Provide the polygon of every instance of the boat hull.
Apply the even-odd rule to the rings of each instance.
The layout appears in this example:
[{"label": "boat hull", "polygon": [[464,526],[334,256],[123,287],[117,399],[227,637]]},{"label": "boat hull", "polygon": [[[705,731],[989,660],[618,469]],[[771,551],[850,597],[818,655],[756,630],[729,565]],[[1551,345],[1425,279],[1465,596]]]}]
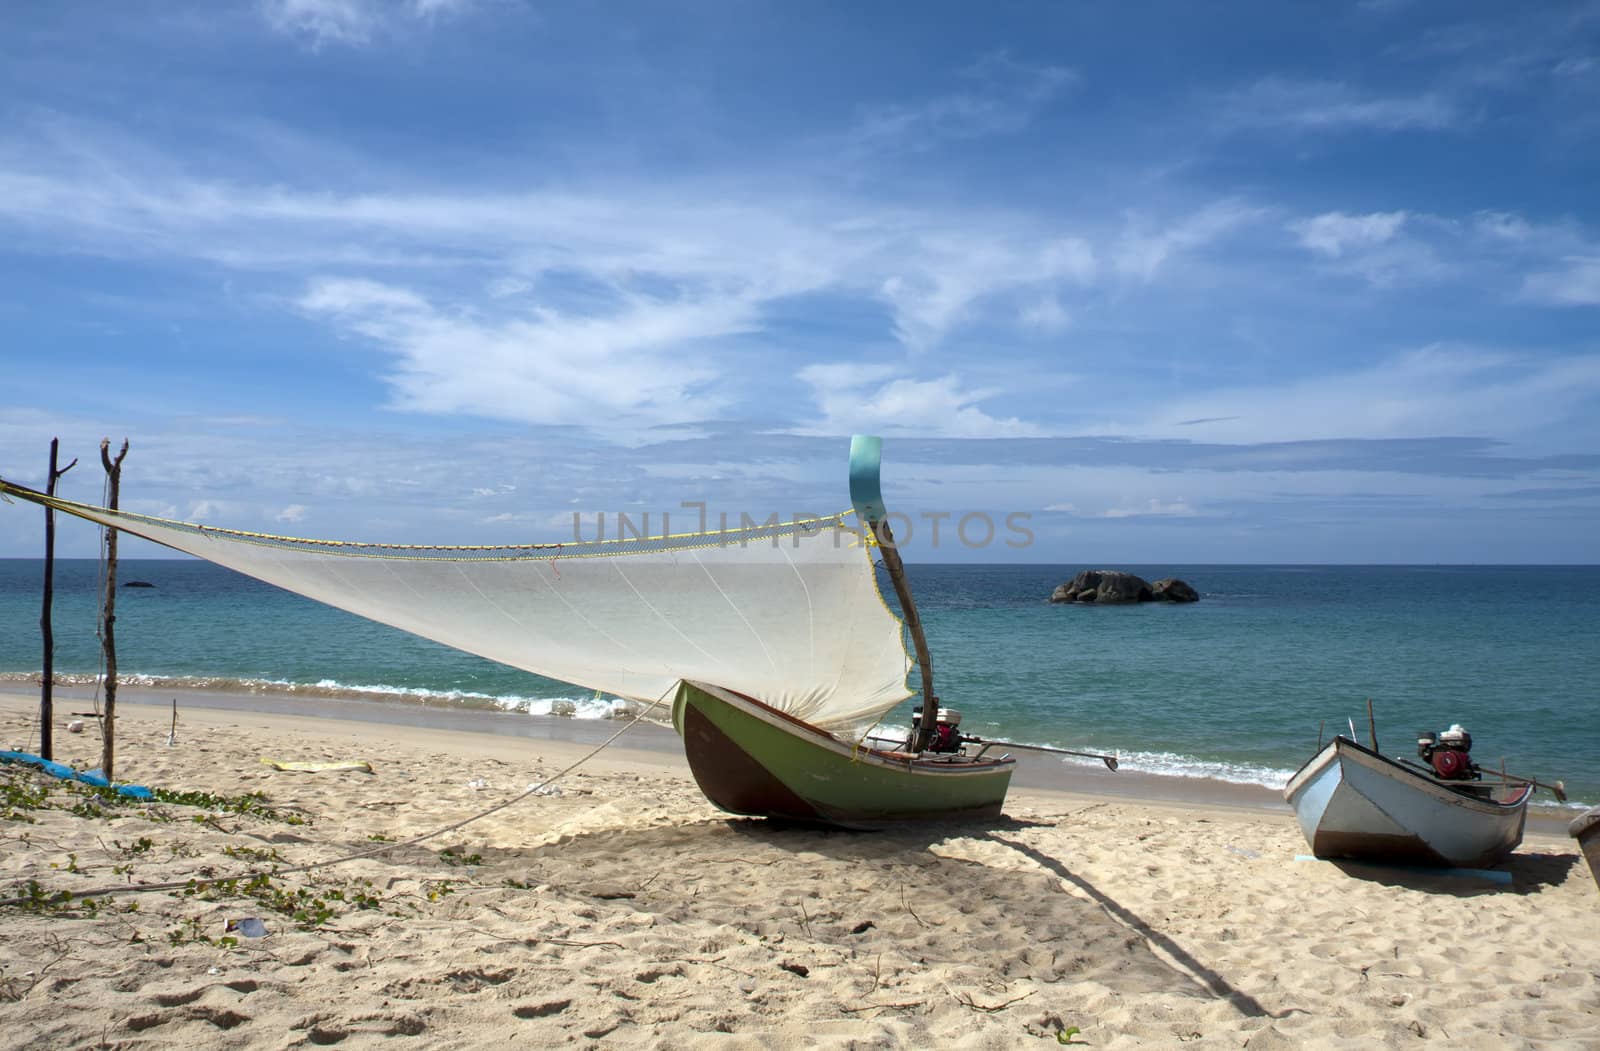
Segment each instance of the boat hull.
[{"label": "boat hull", "polygon": [[1600,807],[1595,807],[1576,818],[1569,826],[1569,834],[1576,839],[1595,879],[1600,887]]},{"label": "boat hull", "polygon": [[1293,808],[1309,845],[1316,856],[1462,867],[1484,867],[1500,861],[1520,844],[1532,785],[1515,788],[1504,800],[1474,797],[1446,786],[1433,778],[1388,759],[1344,737],[1338,737],[1291,777],[1284,796]]},{"label": "boat hull", "polygon": [[698,785],[711,802],[729,813],[868,829],[906,821],[984,819],[1000,815],[1015,763],[1014,759],[921,758],[901,757],[851,745],[750,698],[706,683],[681,683],[674,705],[674,722],[684,740],[686,757]]}]

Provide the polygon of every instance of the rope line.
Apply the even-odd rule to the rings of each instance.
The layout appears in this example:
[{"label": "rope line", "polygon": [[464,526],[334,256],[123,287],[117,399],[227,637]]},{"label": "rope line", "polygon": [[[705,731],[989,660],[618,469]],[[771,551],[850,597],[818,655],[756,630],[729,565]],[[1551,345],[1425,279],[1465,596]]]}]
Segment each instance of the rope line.
[{"label": "rope line", "polygon": [[[854,513],[853,509],[826,516],[782,522],[771,521],[747,526],[669,534],[549,543],[486,545],[406,544],[306,538],[204,525],[86,504],[52,496],[0,479],[0,497],[14,496],[82,518],[99,521],[98,516],[116,517],[130,524],[114,527],[136,533],[135,524],[145,524],[203,536],[214,535],[245,543],[278,548],[311,549],[355,557],[420,559],[429,557],[406,552],[444,552],[439,560],[486,561],[589,557],[685,550],[699,547],[743,545],[758,540],[785,538],[796,533],[807,535],[830,528],[856,532],[844,523]],[[465,555],[461,552],[527,552],[519,555],[501,554]]]}]

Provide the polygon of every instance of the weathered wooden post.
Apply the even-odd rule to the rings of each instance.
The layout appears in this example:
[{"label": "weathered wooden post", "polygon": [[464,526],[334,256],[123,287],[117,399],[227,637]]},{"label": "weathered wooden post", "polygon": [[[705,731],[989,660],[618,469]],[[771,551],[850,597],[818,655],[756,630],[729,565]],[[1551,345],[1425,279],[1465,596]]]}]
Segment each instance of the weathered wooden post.
[{"label": "weathered wooden post", "polygon": [[[102,721],[103,742],[101,774],[109,780],[113,778],[115,719],[115,700],[117,677],[114,636],[117,541],[117,529],[107,526],[105,543],[106,565],[103,584],[102,643],[105,665],[105,709]],[[114,512],[118,507],[121,464],[129,448],[126,438],[114,461],[109,454],[109,439],[102,439],[101,457],[108,481],[107,508]]]},{"label": "weathered wooden post", "polygon": [[[45,558],[42,607],[40,620],[43,648],[40,716],[41,724],[41,756],[48,760],[53,759],[53,628],[52,624],[54,529],[54,509],[45,505]],[[50,453],[46,492],[47,496],[54,496],[58,479],[77,464],[76,458],[64,468],[57,469],[59,439],[53,438],[50,444]]]}]

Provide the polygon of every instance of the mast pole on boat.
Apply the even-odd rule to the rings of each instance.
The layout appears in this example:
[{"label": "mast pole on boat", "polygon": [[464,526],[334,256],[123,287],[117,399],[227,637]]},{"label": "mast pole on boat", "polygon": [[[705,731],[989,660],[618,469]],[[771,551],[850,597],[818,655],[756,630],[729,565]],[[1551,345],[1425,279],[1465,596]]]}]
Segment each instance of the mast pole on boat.
[{"label": "mast pole on boat", "polygon": [[912,750],[919,752],[926,750],[935,726],[938,704],[934,691],[931,658],[923,629],[883,503],[879,475],[881,460],[881,437],[857,435],[852,437],[850,460],[850,485],[852,502],[857,514],[873,534],[896,592],[906,626],[910,632],[919,667],[923,698],[922,712]]}]

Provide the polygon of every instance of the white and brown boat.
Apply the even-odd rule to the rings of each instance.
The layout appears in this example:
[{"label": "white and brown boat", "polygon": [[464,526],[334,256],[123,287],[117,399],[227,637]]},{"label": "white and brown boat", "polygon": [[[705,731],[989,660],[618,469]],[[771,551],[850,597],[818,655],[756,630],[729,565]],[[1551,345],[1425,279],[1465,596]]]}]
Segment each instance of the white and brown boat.
[{"label": "white and brown boat", "polygon": [[1456,726],[1440,735],[1424,734],[1419,740],[1419,752],[1430,765],[1392,760],[1345,736],[1338,736],[1294,774],[1285,789],[1285,798],[1293,807],[1311,850],[1318,858],[1340,858],[1459,867],[1486,867],[1501,861],[1520,844],[1534,783],[1502,778],[1485,780],[1469,756],[1470,736]]}]

